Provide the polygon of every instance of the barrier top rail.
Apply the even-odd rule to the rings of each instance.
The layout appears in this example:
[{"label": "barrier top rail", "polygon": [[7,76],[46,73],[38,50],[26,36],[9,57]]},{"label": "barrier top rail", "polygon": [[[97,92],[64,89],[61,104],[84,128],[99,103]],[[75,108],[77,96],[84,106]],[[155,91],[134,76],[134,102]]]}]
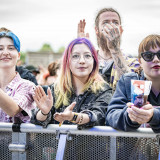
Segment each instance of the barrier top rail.
[{"label": "barrier top rail", "polygon": [[[130,132],[125,132],[113,129],[113,128],[106,126],[96,126],[91,128],[80,130],[78,130],[76,125],[63,125],[60,127],[56,124],[50,124],[46,127],[48,128],[43,128],[42,126],[36,125],[29,123],[23,123],[19,125],[20,128],[20,132],[27,133],[52,133],[56,134],[57,132],[59,133],[66,134],[68,133],[78,135],[89,135],[110,136],[114,136],[133,137],[146,137],[153,138],[157,137],[158,134],[154,133],[150,128],[139,128],[138,130]],[[5,131],[12,132],[13,123],[7,123],[1,122],[0,125],[0,131]]]}]

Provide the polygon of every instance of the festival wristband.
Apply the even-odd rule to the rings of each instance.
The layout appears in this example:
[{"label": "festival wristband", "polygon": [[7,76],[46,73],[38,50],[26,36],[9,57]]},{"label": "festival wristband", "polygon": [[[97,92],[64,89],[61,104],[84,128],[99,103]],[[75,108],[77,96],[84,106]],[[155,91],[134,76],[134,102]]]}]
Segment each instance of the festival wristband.
[{"label": "festival wristband", "polygon": [[77,119],[78,115],[77,113],[74,113],[74,115],[71,121],[73,123],[75,123]]}]

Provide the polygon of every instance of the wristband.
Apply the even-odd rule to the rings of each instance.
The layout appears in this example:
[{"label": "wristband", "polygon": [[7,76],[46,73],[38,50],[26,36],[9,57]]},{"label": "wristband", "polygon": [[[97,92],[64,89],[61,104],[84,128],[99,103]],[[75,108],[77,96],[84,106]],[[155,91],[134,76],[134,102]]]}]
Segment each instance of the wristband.
[{"label": "wristband", "polygon": [[71,121],[71,122],[75,123],[77,119],[78,115],[77,113],[74,113],[74,115]]},{"label": "wristband", "polygon": [[41,111],[41,114],[45,116],[46,116],[50,113],[45,114]]}]

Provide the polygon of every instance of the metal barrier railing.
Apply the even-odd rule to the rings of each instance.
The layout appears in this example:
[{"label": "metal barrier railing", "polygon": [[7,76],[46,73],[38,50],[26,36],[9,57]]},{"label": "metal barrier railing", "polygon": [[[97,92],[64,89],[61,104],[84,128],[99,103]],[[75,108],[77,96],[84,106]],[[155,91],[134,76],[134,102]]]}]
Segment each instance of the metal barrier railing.
[{"label": "metal barrier railing", "polygon": [[110,127],[104,126],[97,126],[89,129],[81,130],[77,130],[77,125],[63,125],[60,127],[57,125],[51,124],[46,128],[36,125],[27,123],[19,125],[20,132],[12,132],[13,124],[11,123],[0,123],[0,159],[9,160],[52,160],[54,159],[59,160],[63,159],[68,160],[100,160],[109,159],[114,160],[118,159],[119,160],[130,160],[134,159],[151,160],[158,159],[159,151],[159,134],[153,133],[151,129],[147,128],[141,128],[134,132],[126,132],[118,131]]}]

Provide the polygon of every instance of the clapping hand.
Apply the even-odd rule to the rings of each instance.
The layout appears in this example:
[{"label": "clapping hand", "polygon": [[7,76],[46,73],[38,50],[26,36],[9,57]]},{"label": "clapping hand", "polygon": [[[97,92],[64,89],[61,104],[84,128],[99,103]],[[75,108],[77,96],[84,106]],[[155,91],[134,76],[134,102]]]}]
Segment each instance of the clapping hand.
[{"label": "clapping hand", "polygon": [[64,111],[65,112],[60,113],[56,112],[54,115],[54,119],[59,122],[62,123],[64,123],[62,122],[66,120],[71,121],[74,115],[74,111],[73,113],[72,111],[76,104],[76,102],[73,102],[72,104],[67,107]]},{"label": "clapping hand", "polygon": [[111,52],[111,50],[116,51],[120,50],[120,45],[121,35],[123,31],[122,26],[114,24],[115,23],[108,23],[104,25],[102,32],[107,39],[109,40],[107,40],[108,46],[108,48]]},{"label": "clapping hand", "polygon": [[36,86],[35,90],[34,88],[34,93],[33,98],[36,103],[37,107],[45,114],[49,113],[49,112],[51,109],[53,105],[53,99],[51,91],[49,87],[48,86],[47,93],[49,95],[46,95],[42,87],[40,86]]}]

